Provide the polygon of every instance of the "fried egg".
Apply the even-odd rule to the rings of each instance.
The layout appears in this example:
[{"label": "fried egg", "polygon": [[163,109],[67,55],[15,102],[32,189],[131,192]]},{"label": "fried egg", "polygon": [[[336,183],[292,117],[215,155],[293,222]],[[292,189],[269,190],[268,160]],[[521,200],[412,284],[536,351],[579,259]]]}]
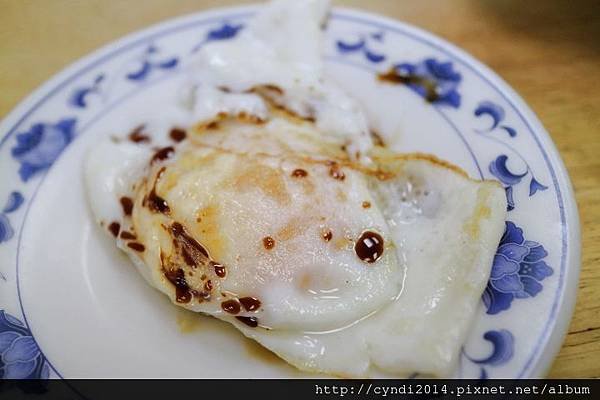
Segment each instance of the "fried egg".
[{"label": "fried egg", "polygon": [[[192,74],[177,106],[178,124],[144,124],[121,136],[105,138],[91,149],[84,168],[89,201],[97,222],[114,237],[118,248],[127,253],[142,276],[180,307],[224,320],[301,370],[347,377],[404,376],[415,372],[437,376],[451,376],[491,270],[492,259],[504,228],[506,201],[503,188],[497,182],[472,180],[458,168],[424,154],[397,154],[372,142],[367,121],[358,104],[323,74],[319,49],[320,27],[327,10],[326,1],[277,1],[266,7],[236,40],[206,46],[193,62]],[[284,27],[278,35],[271,34],[279,26]]]}]

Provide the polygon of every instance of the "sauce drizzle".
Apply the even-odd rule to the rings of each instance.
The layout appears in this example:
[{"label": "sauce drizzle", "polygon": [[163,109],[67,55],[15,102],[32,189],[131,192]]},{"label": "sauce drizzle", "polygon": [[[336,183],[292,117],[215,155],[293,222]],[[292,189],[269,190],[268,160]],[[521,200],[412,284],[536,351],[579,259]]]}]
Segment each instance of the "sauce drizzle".
[{"label": "sauce drizzle", "polygon": [[417,75],[413,73],[405,73],[399,72],[396,68],[392,67],[386,72],[378,75],[378,79],[381,81],[399,84],[414,85],[420,86],[425,92],[425,98],[427,102],[436,102],[441,97],[437,91],[437,86],[435,81],[426,77]]},{"label": "sauce drizzle", "polygon": [[170,231],[173,238],[173,243],[175,247],[181,254],[186,264],[194,268],[199,266],[208,264],[209,256],[208,251],[203,246],[187,233],[183,225],[178,222],[174,222],[170,227]]},{"label": "sauce drizzle", "polygon": [[185,274],[182,268],[175,270],[165,270],[163,267],[163,272],[165,277],[175,286],[176,292],[176,302],[181,303],[189,303],[191,299],[194,291],[190,289],[185,278]]},{"label": "sauce drizzle", "polygon": [[166,200],[156,194],[156,187],[157,183],[160,179],[165,170],[165,167],[162,167],[158,173],[156,177],[154,182],[153,187],[149,194],[144,198],[143,205],[148,207],[153,212],[157,213],[170,214],[170,208]]}]

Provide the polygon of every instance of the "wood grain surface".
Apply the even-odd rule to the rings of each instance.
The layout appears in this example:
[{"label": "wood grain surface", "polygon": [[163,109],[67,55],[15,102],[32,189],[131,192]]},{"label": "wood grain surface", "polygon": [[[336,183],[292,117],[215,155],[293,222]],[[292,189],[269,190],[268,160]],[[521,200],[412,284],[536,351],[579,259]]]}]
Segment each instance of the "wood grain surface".
[{"label": "wood grain surface", "polygon": [[[463,48],[492,68],[520,93],[541,119],[557,146],[570,174],[574,186],[582,224],[582,266],[576,310],[566,339],[548,377],[600,377],[600,2],[556,0],[525,2],[518,0],[452,0],[401,1],[389,0],[340,0],[333,3],[379,13],[419,26],[447,39]],[[180,0],[0,0],[0,117],[4,117],[26,95],[65,66],[100,46],[131,32],[168,18],[217,6],[248,3],[244,1]]]}]

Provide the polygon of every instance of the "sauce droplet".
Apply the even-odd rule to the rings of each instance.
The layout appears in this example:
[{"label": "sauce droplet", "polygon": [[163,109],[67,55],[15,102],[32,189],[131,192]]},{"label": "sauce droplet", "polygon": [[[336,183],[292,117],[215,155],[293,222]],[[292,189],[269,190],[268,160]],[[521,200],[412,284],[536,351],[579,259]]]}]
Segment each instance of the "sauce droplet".
[{"label": "sauce droplet", "polygon": [[306,170],[302,169],[296,169],[292,172],[291,176],[297,178],[302,178],[307,176],[308,174],[308,172]]},{"label": "sauce droplet", "polygon": [[138,237],[132,233],[127,231],[122,231],[120,235],[120,238],[126,240],[134,240]]},{"label": "sauce droplet", "polygon": [[264,238],[263,239],[263,244],[265,248],[265,249],[270,250],[275,246],[275,241],[272,237],[268,236]]},{"label": "sauce droplet", "polygon": [[256,317],[236,316],[235,318],[241,322],[245,324],[250,327],[254,328],[258,326],[258,320]]},{"label": "sauce droplet", "polygon": [[165,167],[162,167],[158,173],[155,179],[152,189],[148,195],[144,198],[143,205],[148,207],[153,212],[157,213],[170,214],[170,208],[166,200],[156,194],[156,187],[157,183],[160,179],[165,170]]},{"label": "sauce droplet", "polygon": [[362,203],[362,207],[366,209],[370,208],[371,207],[371,203],[368,201],[363,201]]},{"label": "sauce droplet", "polygon": [[330,166],[329,175],[335,179],[338,180],[342,181],[345,179],[345,175],[343,171],[341,169],[338,163],[333,161],[329,161],[328,164]]},{"label": "sauce droplet", "polygon": [[116,238],[119,234],[120,228],[120,224],[117,222],[112,222],[108,227],[109,230]]},{"label": "sauce droplet", "polygon": [[329,242],[332,238],[333,235],[331,230],[328,230],[322,233],[322,238],[327,242]]},{"label": "sauce droplet", "polygon": [[152,164],[159,161],[163,161],[171,157],[175,150],[173,146],[169,146],[160,149],[155,153],[150,162],[150,164]]},{"label": "sauce droplet", "polygon": [[174,128],[170,131],[169,135],[172,140],[176,142],[180,142],[186,139],[187,134],[186,131],[180,128]]},{"label": "sauce droplet", "polygon": [[371,130],[370,133],[373,140],[374,144],[378,146],[385,147],[385,143],[382,137],[377,131],[373,130]]},{"label": "sauce droplet", "polygon": [[176,292],[176,301],[179,303],[189,303],[191,299],[193,294],[189,287],[186,280],[184,271],[180,268],[176,270],[165,270],[163,267],[163,273],[166,278],[175,286]]},{"label": "sauce droplet", "polygon": [[135,143],[145,143],[150,142],[150,137],[143,133],[144,129],[145,129],[145,125],[138,125],[129,135],[129,140]]},{"label": "sauce droplet", "polygon": [[244,297],[239,299],[239,301],[242,305],[246,311],[254,311],[258,310],[261,305],[261,303],[257,298],[251,297]]},{"label": "sauce droplet", "polygon": [[127,244],[127,246],[136,251],[141,252],[145,251],[145,247],[143,244],[136,242],[131,242]]},{"label": "sauce droplet", "polygon": [[216,275],[220,278],[225,278],[226,274],[226,268],[224,265],[217,263],[212,262],[213,266]]},{"label": "sauce droplet", "polygon": [[379,259],[382,255],[384,250],[384,241],[383,237],[379,234],[375,232],[369,231],[365,231],[359,238],[354,247],[356,253],[359,258],[363,261],[369,263],[373,263]]},{"label": "sauce droplet", "polygon": [[224,311],[231,314],[237,314],[241,311],[240,302],[236,299],[230,299],[232,300],[227,300],[221,303],[221,306]]},{"label": "sauce droplet", "polygon": [[219,125],[218,121],[211,121],[206,125],[206,129],[211,130],[217,129],[219,126]]},{"label": "sauce droplet", "polygon": [[131,198],[124,196],[120,198],[120,201],[124,214],[128,216],[132,214],[133,206],[133,202]]}]

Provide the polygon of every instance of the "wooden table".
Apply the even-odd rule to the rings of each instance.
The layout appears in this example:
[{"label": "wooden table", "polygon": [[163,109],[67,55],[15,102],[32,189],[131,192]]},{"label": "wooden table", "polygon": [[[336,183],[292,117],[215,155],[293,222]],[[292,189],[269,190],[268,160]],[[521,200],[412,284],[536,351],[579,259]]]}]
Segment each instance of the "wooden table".
[{"label": "wooden table", "polygon": [[[431,31],[457,44],[494,69],[520,93],[538,115],[552,136],[568,169],[574,185],[582,223],[583,252],[580,287],[575,314],[563,347],[550,372],[549,377],[600,377],[600,2],[549,0],[528,3],[517,0],[440,0],[414,1],[379,0],[339,0],[336,4],[360,8],[403,20]],[[98,47],[126,34],[167,18],[216,6],[243,3],[247,1],[184,0],[0,0],[0,116],[4,116],[27,94],[66,65]]]}]

